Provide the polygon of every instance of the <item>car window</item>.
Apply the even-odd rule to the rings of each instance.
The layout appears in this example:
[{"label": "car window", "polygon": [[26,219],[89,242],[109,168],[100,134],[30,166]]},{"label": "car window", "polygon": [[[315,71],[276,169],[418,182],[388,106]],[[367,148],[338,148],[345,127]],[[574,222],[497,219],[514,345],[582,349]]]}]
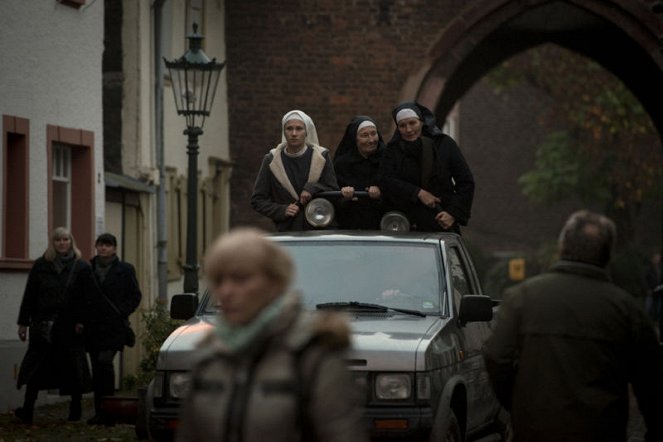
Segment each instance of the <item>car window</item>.
[{"label": "car window", "polygon": [[450,269],[451,282],[453,290],[453,298],[456,311],[459,311],[461,296],[472,293],[466,268],[460,254],[460,250],[453,245],[449,250],[448,256]]},{"label": "car window", "polygon": [[361,241],[335,242],[288,241],[282,243],[289,251],[294,259],[297,271],[294,288],[302,293],[305,305],[311,309],[321,303],[354,301],[379,304],[387,306],[414,309],[432,313],[439,313],[441,302],[443,277],[439,248],[434,244],[414,244]]}]

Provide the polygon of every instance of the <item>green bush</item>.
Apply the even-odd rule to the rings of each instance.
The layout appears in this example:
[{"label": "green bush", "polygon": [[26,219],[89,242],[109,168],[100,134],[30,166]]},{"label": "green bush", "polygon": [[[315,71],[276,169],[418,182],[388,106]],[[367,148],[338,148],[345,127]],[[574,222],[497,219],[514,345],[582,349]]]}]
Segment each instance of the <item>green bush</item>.
[{"label": "green bush", "polygon": [[144,325],[143,332],[138,337],[137,342],[141,343],[143,350],[143,357],[140,361],[137,374],[125,377],[123,381],[124,385],[124,389],[129,390],[146,387],[154,376],[158,354],[162,344],[171,333],[184,322],[183,321],[171,319],[167,307],[161,303],[156,303],[152,309],[145,311],[141,314],[141,320]]}]

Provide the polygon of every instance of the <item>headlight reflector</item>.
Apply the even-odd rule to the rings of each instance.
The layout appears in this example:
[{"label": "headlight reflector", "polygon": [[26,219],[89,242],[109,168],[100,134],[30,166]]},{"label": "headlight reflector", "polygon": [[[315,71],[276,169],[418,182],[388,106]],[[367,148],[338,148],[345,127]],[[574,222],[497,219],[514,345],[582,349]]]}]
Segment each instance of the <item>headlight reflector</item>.
[{"label": "headlight reflector", "polygon": [[189,372],[174,372],[170,374],[169,381],[169,395],[174,398],[181,399],[185,397],[188,393],[190,389],[191,383],[191,376]]},{"label": "headlight reflector", "polygon": [[378,399],[387,400],[401,400],[410,398],[412,386],[411,377],[406,374],[377,374],[375,382],[375,394]]},{"label": "headlight reflector", "polygon": [[405,215],[401,212],[397,211],[391,211],[384,214],[381,219],[380,226],[381,230],[386,231],[399,232],[406,231],[410,231],[410,225],[409,221]]},{"label": "headlight reflector", "polygon": [[333,204],[325,198],[315,198],[306,205],[305,212],[305,217],[308,223],[314,227],[319,228],[327,227],[334,220],[335,210]]}]

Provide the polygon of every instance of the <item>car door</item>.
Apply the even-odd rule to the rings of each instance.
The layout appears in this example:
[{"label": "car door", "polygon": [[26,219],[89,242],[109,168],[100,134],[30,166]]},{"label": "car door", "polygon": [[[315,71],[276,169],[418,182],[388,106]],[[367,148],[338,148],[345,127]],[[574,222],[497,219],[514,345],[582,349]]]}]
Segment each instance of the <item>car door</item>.
[{"label": "car door", "polygon": [[[461,372],[467,383],[468,415],[468,430],[481,426],[490,420],[496,411],[496,402],[489,383],[481,351],[482,347],[490,332],[487,322],[471,322],[461,328],[461,335],[463,339],[463,346],[460,367]],[[472,265],[460,244],[452,242],[448,244],[447,254],[454,309],[454,317],[458,316],[461,298],[465,295],[481,293]]]}]

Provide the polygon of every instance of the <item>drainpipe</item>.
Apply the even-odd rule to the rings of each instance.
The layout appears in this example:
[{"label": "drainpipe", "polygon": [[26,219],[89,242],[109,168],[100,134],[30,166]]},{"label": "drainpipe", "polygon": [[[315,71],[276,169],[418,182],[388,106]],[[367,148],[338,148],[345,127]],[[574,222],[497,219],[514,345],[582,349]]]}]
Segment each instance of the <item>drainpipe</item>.
[{"label": "drainpipe", "polygon": [[159,173],[159,185],[157,191],[157,245],[158,303],[165,306],[168,298],[167,290],[168,282],[168,277],[167,273],[168,267],[166,206],[165,189],[166,178],[165,171],[164,136],[163,132],[164,122],[163,99],[163,87],[164,66],[162,58],[162,11],[165,0],[154,0],[152,5],[154,16],[154,70],[156,79],[155,84],[155,137],[156,157]]}]

